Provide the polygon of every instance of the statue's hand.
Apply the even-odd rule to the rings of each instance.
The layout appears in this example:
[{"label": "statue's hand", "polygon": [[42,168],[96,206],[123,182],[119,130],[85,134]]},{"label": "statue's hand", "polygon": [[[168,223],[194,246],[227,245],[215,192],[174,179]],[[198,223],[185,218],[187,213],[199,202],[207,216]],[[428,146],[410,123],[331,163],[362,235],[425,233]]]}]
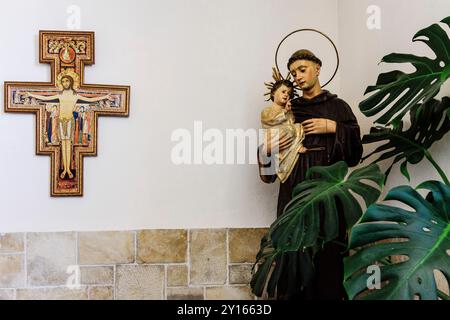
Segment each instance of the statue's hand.
[{"label": "statue's hand", "polygon": [[289,99],[285,107],[286,112],[287,111],[291,111],[292,107],[291,99]]},{"label": "statue's hand", "polygon": [[312,134],[316,134],[335,133],[336,131],[336,122],[332,120],[321,118],[314,118],[303,121],[302,124],[304,131],[306,135]]}]

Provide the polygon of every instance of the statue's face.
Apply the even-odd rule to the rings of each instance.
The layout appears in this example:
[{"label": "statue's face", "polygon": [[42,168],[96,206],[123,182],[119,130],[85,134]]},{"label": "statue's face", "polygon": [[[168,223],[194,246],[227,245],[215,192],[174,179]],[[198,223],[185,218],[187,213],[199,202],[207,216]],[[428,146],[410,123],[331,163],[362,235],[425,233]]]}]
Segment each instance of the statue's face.
[{"label": "statue's face", "polygon": [[318,77],[320,74],[320,66],[312,61],[306,60],[297,60],[290,65],[290,71],[295,81],[299,88],[303,91],[307,91],[311,89],[315,86],[318,81]]},{"label": "statue's face", "polygon": [[63,78],[61,81],[61,83],[64,89],[67,90],[71,88],[71,81],[67,78]]},{"label": "statue's face", "polygon": [[286,105],[286,104],[288,101],[292,92],[292,89],[284,85],[281,85],[275,92],[273,96],[273,99],[275,103],[282,106]]}]

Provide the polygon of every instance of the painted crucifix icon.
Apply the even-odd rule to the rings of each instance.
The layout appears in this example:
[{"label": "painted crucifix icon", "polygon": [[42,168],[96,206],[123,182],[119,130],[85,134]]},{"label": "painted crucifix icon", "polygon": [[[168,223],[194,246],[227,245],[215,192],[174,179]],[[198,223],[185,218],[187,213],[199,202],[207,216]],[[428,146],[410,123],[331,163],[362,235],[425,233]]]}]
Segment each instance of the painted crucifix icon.
[{"label": "painted crucifix icon", "polygon": [[94,64],[94,32],[40,31],[39,38],[40,62],[51,64],[51,79],[50,83],[24,82],[5,82],[5,112],[36,113],[36,154],[41,155],[51,155],[51,196],[83,196],[83,157],[97,155],[97,130],[98,116],[129,116],[129,107],[130,87],[113,85],[93,85],[84,83],[84,66]]}]

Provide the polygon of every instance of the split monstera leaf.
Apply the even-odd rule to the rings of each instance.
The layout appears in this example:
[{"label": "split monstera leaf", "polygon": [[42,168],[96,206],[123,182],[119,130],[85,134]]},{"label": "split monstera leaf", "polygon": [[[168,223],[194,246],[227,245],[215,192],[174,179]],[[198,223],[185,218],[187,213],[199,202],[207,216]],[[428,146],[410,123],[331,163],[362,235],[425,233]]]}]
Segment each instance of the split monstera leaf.
[{"label": "split monstera leaf", "polygon": [[[384,175],[376,164],[356,170],[346,177],[348,173],[348,167],[344,160],[328,167],[314,167],[309,169],[305,180],[294,188],[292,201],[285,207],[284,214],[275,221],[270,228],[267,235],[261,240],[261,248],[258,254],[256,263],[259,267],[252,280],[251,285],[255,294],[261,296],[266,285],[269,296],[273,296],[277,285],[284,268],[291,273],[292,284],[298,281],[306,284],[312,274],[311,263],[307,254],[300,260],[290,258],[290,265],[284,265],[284,256],[292,254],[309,247],[319,248],[323,243],[334,240],[338,235],[338,203],[344,208],[343,212],[347,229],[351,228],[360,218],[363,212],[360,204],[354,194],[358,194],[364,201],[367,207],[378,199],[384,179]],[[320,232],[320,224],[324,224],[324,233]],[[320,213],[322,209],[324,221],[320,221]]]},{"label": "split monstera leaf", "polygon": [[[416,296],[422,299],[435,300],[439,297],[446,299],[450,298],[437,289],[434,270],[439,270],[449,281],[450,277],[450,188],[439,181],[428,181],[419,185],[418,189],[426,189],[430,191],[425,200],[416,190],[408,186],[396,187],[389,192],[385,200],[395,200],[412,208],[412,211],[384,204],[371,205],[364,215],[361,222],[353,228],[350,240],[350,248],[357,250],[355,254],[345,259],[345,287],[351,299],[365,292],[364,299],[374,299],[413,300]],[[380,263],[380,282],[386,283],[378,289],[368,291],[368,285],[370,274],[366,273],[367,268],[391,256],[403,256],[408,260],[395,263]]]},{"label": "split monstera leaf", "polygon": [[[370,86],[366,89],[365,94],[373,92],[373,94],[361,102],[359,106],[361,111],[367,116],[373,116],[383,111],[385,112],[374,122],[381,124],[393,124],[396,128],[401,120],[412,108],[418,104],[425,104],[438,94],[442,85],[450,76],[450,41],[448,36],[444,29],[438,24],[434,24],[429,27],[417,32],[413,39],[414,42],[418,41],[426,44],[436,55],[435,59],[408,54],[392,53],[382,58],[381,62],[390,63],[407,63],[411,64],[415,67],[416,71],[412,73],[407,73],[397,70],[380,74],[376,83],[376,85]],[[440,21],[450,27],[450,16]]]},{"label": "split monstera leaf", "polygon": [[387,177],[395,163],[402,161],[400,168],[403,175],[409,180],[410,176],[407,168],[407,164],[417,164],[425,157],[434,165],[447,184],[448,180],[440,167],[436,163],[428,150],[431,146],[449,132],[450,128],[450,119],[447,115],[450,105],[450,98],[444,97],[442,101],[433,99],[423,104],[414,106],[410,111],[410,126],[407,130],[403,130],[404,124],[403,120],[399,123],[398,127],[388,128],[380,126],[372,127],[370,134],[364,136],[362,140],[363,144],[368,144],[382,142],[386,142],[380,146],[363,158],[363,161],[375,154],[379,154],[379,157],[373,162],[378,162],[383,160],[395,158],[385,173]]}]

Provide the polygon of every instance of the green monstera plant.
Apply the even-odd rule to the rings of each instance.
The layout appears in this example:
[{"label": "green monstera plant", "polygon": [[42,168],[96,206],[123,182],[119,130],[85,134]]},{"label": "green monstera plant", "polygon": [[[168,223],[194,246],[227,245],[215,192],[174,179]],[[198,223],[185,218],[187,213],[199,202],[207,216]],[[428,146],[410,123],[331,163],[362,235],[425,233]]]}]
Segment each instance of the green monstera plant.
[{"label": "green monstera plant", "polygon": [[[410,74],[397,70],[381,74],[378,79],[376,85],[367,88],[365,93],[376,92],[360,103],[360,110],[367,116],[372,116],[381,112],[386,111],[376,121],[376,123],[385,124],[398,124],[406,113],[418,103],[426,103],[438,94],[442,85],[450,76],[450,54],[449,49],[448,36],[442,27],[436,24],[417,32],[413,39],[414,42],[418,41],[426,44],[436,55],[435,59],[407,54],[392,53],[384,57],[381,62],[392,63],[411,63],[417,70]],[[440,21],[445,24],[450,25],[450,16]]]},{"label": "green monstera plant", "polygon": [[[257,263],[261,265],[253,277],[251,284],[254,293],[259,296],[263,295],[264,286],[268,280],[268,293],[270,297],[274,296],[276,286],[285,267],[291,270],[292,266],[285,266],[283,257],[306,247],[317,247],[322,242],[333,241],[338,235],[338,219],[336,198],[345,208],[345,222],[348,230],[360,219],[363,211],[358,201],[350,190],[362,197],[367,207],[377,200],[381,191],[366,182],[371,181],[380,187],[384,180],[384,175],[376,164],[353,171],[346,179],[348,172],[347,164],[342,160],[329,167],[313,167],[308,170],[305,181],[297,185],[293,191],[293,198],[287,205],[282,216],[273,223],[267,235],[263,238],[260,251],[257,256]],[[321,205],[325,208],[324,213],[324,234],[319,236],[321,222],[318,212]],[[300,260],[298,265],[302,270],[301,274],[310,274],[309,269],[310,264]],[[291,271],[293,281],[298,273]],[[307,278],[298,281],[306,282]],[[314,173],[317,177],[313,178]]]},{"label": "green monstera plant", "polygon": [[[416,33],[412,40],[425,43],[436,55],[435,59],[407,54],[391,53],[381,60],[386,63],[410,63],[416,68],[415,72],[407,73],[397,70],[381,74],[374,86],[369,86],[364,94],[372,94],[360,103],[359,108],[367,117],[380,114],[369,134],[363,137],[363,144],[382,143],[376,149],[364,157],[362,161],[366,161],[370,156],[378,155],[377,159],[367,166],[356,170],[345,179],[348,169],[344,161],[328,167],[314,167],[310,169],[305,180],[294,189],[292,201],[285,207],[284,214],[273,223],[261,242],[261,247],[256,259],[251,285],[255,294],[261,296],[265,290],[273,298],[281,274],[287,272],[293,286],[298,283],[305,283],[314,272],[308,254],[302,259],[289,259],[288,265],[284,263],[284,256],[294,256],[308,248],[319,250],[321,244],[335,240],[337,235],[337,221],[336,206],[338,201],[345,205],[345,221],[347,229],[351,229],[348,249],[353,254],[344,259],[345,271],[344,285],[351,299],[415,299],[449,299],[448,295],[438,289],[434,275],[438,270],[450,283],[450,183],[444,171],[432,157],[429,148],[447,134],[450,129],[450,98],[434,99],[450,75],[450,40],[444,29],[437,23]],[[426,158],[437,171],[443,182],[425,181],[416,188],[430,191],[424,198],[418,191],[409,186],[396,187],[389,191],[385,200],[396,200],[414,209],[409,210],[376,202],[381,191],[363,182],[370,180],[381,188],[395,163],[401,162],[400,171],[409,180],[408,164],[417,164]],[[366,269],[377,265],[380,271],[379,285],[374,288],[368,285],[372,276]],[[362,196],[368,209],[362,215],[362,208],[349,190]],[[376,163],[391,159],[391,164],[383,174]],[[319,236],[319,209],[324,209],[323,234]],[[440,21],[450,27],[450,16]],[[410,125],[404,120],[409,115]]]},{"label": "green monstera plant", "polygon": [[[416,67],[416,71],[410,75],[396,70],[380,75],[376,85],[368,88],[365,93],[380,90],[360,103],[360,108],[363,113],[370,116],[389,109],[375,122],[392,125],[388,127],[377,126],[372,128],[370,134],[363,138],[363,143],[386,142],[363,159],[375,154],[381,154],[375,162],[395,157],[385,174],[388,176],[394,163],[403,161],[400,167],[402,174],[409,179],[407,164],[416,164],[426,157],[437,171],[443,182],[425,181],[416,188],[429,190],[428,195],[424,198],[415,190],[409,186],[400,186],[389,191],[385,200],[395,200],[413,208],[409,210],[383,204],[375,204],[369,207],[359,223],[352,230],[348,248],[356,252],[345,260],[345,279],[344,284],[350,298],[377,299],[449,299],[448,294],[438,289],[435,272],[440,272],[443,279],[450,283],[450,182],[444,171],[432,157],[429,148],[448,133],[450,126],[449,112],[450,98],[445,96],[441,101],[434,99],[444,83],[450,76],[450,40],[446,32],[437,23],[415,34],[413,41],[421,41],[427,44],[436,55],[434,59],[406,54],[392,54],[383,58],[384,62],[409,63]],[[378,286],[370,286],[371,274],[367,270],[374,265],[379,267]],[[411,124],[408,130],[403,130],[404,125],[403,116],[409,114]],[[440,21],[450,27],[450,16]]]},{"label": "green monstera plant", "polygon": [[[413,299],[417,296],[423,299],[449,298],[443,293],[438,291],[434,274],[434,270],[440,271],[446,278],[450,280],[450,257],[448,253],[450,249],[450,187],[438,181],[428,181],[418,186],[417,189],[428,189],[430,193],[428,199],[424,199],[417,191],[408,186],[397,187],[389,191],[386,200],[395,200],[412,207],[413,211],[383,204],[372,205],[365,213],[360,223],[352,229],[351,248],[366,247],[345,260],[345,286],[350,298],[356,298],[358,294],[365,293],[364,299],[393,299],[402,300]],[[387,282],[383,287],[379,286],[379,290],[368,290],[370,279],[365,271],[377,261],[382,261],[391,256],[407,256],[407,261],[401,260],[397,263],[383,263],[379,264],[380,276],[379,282]],[[395,238],[394,242],[384,242],[392,238]]]},{"label": "green monstera plant", "polygon": [[[298,184],[293,191],[293,199],[286,205],[283,215],[272,225],[270,234],[274,246],[284,248],[288,251],[298,250],[299,246],[312,247],[317,243],[320,229],[320,218],[317,213],[320,204],[324,205],[324,226],[323,239],[326,243],[338,237],[338,219],[336,199],[339,199],[345,209],[344,215],[347,228],[351,228],[360,218],[362,214],[362,209],[356,198],[351,194],[350,190],[361,196],[364,200],[367,207],[376,201],[380,194],[380,190],[364,182],[364,180],[372,181],[381,186],[384,178],[377,165],[372,165],[353,172],[345,179],[349,169],[343,160],[329,167],[313,167],[308,172],[304,183]],[[319,178],[311,178],[313,174],[319,175]]]},{"label": "green monstera plant", "polygon": [[446,116],[447,111],[450,106],[450,98],[446,97],[441,101],[433,99],[425,103],[414,106],[410,111],[410,119],[411,125],[407,130],[403,130],[404,124],[402,120],[397,127],[391,128],[376,126],[372,128],[369,135],[364,136],[362,140],[363,144],[368,144],[380,142],[386,142],[362,159],[363,161],[375,154],[381,154],[376,161],[377,162],[395,157],[393,161],[385,173],[387,178],[394,164],[400,161],[403,161],[400,167],[403,175],[409,179],[410,177],[407,168],[407,164],[418,164],[425,156],[436,169],[446,184],[448,184],[448,179],[443,171],[433,158],[428,150],[432,144],[441,139],[450,129],[450,118]]}]

